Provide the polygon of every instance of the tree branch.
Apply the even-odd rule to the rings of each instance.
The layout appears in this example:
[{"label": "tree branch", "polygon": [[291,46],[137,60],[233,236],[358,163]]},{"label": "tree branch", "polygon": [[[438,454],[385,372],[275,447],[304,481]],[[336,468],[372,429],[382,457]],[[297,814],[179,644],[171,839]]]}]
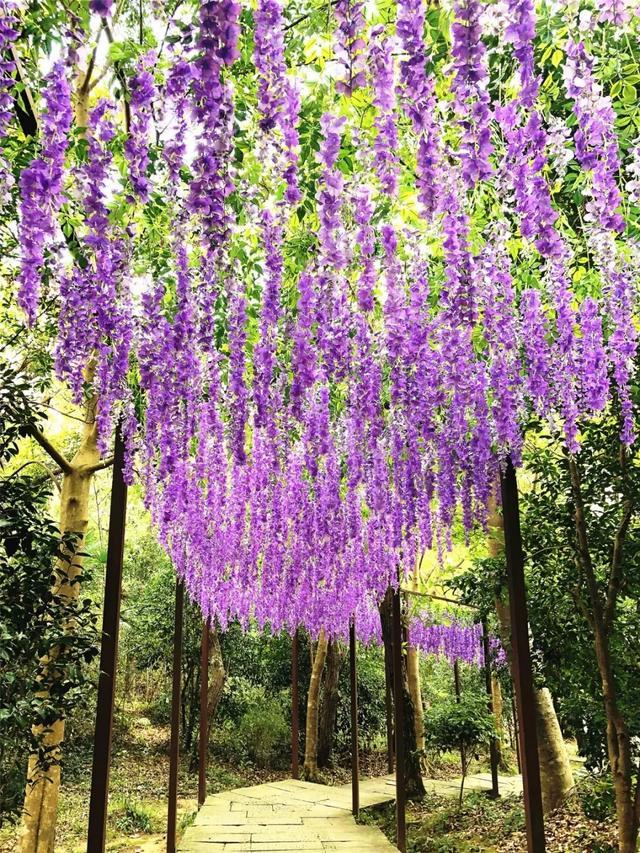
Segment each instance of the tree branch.
[{"label": "tree branch", "polygon": [[84,469],[86,473],[90,473],[92,474],[98,471],[103,470],[113,465],[114,461],[114,457],[109,457],[93,465],[88,466]]},{"label": "tree branch", "polygon": [[72,472],[72,466],[64,456],[37,427],[33,426],[29,428],[29,433],[47,453],[61,469],[64,474],[68,474]]},{"label": "tree branch", "polygon": [[32,460],[22,464],[4,479],[9,480],[16,476],[24,469],[32,465],[36,465],[41,467],[46,471],[47,477],[40,478],[39,482],[43,482],[47,479],[51,479],[59,492],[60,490],[60,485],[54,473],[48,469],[44,463],[38,460]]},{"label": "tree branch", "polygon": [[580,476],[579,471],[575,457],[570,455],[568,461],[574,507],[577,550],[577,560],[586,580],[592,607],[594,624],[604,632],[603,609],[589,547]]},{"label": "tree branch", "polygon": [[[624,500],[622,515],[614,537],[604,616],[605,629],[609,630],[613,622],[619,593],[623,583],[623,560],[625,539],[635,508],[631,497],[627,492],[627,496]],[[624,488],[628,483],[627,468],[627,451],[623,444],[620,451],[620,459]]]}]

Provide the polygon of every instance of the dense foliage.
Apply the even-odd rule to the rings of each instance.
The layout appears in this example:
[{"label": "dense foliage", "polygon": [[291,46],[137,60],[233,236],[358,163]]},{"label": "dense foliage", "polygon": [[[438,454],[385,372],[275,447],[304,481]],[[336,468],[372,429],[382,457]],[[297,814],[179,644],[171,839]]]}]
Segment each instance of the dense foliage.
[{"label": "dense foliage", "polygon": [[[90,692],[85,667],[98,653],[92,601],[68,598],[55,592],[54,559],[64,558],[58,531],[46,512],[51,490],[51,480],[36,469],[36,473],[18,469],[0,481],[0,824],[5,820],[14,820],[19,816],[24,792],[26,769],[25,756],[33,751],[44,768],[61,759],[44,744],[43,733],[49,724],[85,707]],[[9,465],[18,448],[17,440],[37,425],[30,400],[33,389],[30,383],[6,368],[0,370],[0,463]],[[47,670],[54,670],[53,690],[46,695],[41,694],[40,681]]]}]

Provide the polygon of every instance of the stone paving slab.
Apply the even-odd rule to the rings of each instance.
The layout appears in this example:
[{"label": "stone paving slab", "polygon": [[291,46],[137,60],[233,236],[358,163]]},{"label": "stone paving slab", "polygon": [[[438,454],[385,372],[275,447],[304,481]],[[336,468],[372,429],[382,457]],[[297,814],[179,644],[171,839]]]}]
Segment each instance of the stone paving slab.
[{"label": "stone paving slab", "polygon": [[[366,853],[387,853],[396,849],[377,827],[357,825],[351,814],[351,784],[332,787],[296,780],[283,780],[250,787],[246,787],[209,796],[190,827],[186,831],[178,849],[182,853],[295,853],[332,853],[336,851]],[[360,802],[362,807],[393,801],[395,797],[395,779],[392,774],[381,778],[360,780]],[[425,780],[426,789],[444,796],[457,797],[461,780]],[[465,790],[488,790],[492,787],[490,774],[473,774],[465,782]],[[500,777],[500,791],[503,796],[523,791],[521,777]]]}]

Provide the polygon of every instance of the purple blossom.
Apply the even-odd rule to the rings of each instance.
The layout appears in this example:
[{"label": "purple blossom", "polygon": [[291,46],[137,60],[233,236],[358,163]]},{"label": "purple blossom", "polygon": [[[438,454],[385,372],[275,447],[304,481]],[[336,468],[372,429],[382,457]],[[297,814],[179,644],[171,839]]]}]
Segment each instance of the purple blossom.
[{"label": "purple blossom", "polygon": [[425,0],[400,0],[398,5],[397,34],[406,57],[400,64],[399,100],[405,113],[411,121],[414,132],[418,137],[418,146],[416,156],[417,186],[418,196],[427,217],[433,216],[438,204],[438,170],[440,159],[440,135],[437,123],[436,104],[433,77],[427,74],[427,56],[423,36],[425,24]]},{"label": "purple blossom", "polygon": [[30,325],[35,321],[45,261],[45,250],[51,246],[58,232],[56,217],[63,202],[64,162],[72,120],[71,94],[64,63],[57,62],[47,77],[43,95],[45,106],[41,122],[41,153],[20,174],[20,243],[22,252],[20,276],[19,303],[27,315]]},{"label": "purple blossom", "polygon": [[[18,38],[16,10],[14,3],[9,0],[1,0],[0,5],[0,140],[6,137],[9,124],[13,115],[11,91],[13,87],[13,73],[15,69],[15,64],[9,56],[10,46]],[[0,209],[10,201],[12,188],[15,183],[9,161],[0,148]]]},{"label": "purple blossom", "polygon": [[455,72],[452,87],[455,98],[455,109],[460,121],[462,132],[459,148],[463,178],[468,187],[473,187],[480,180],[484,180],[492,174],[492,167],[489,159],[492,152],[490,122],[491,116],[486,59],[486,50],[482,40],[481,16],[482,4],[477,0],[458,0],[454,4],[455,17],[452,29],[452,53]]},{"label": "purple blossom", "polygon": [[131,116],[129,132],[125,144],[125,154],[129,163],[129,177],[135,194],[144,202],[148,201],[150,184],[148,177],[150,133],[153,103],[156,97],[156,89],[151,71],[156,61],[155,51],[150,51],[141,58],[130,83],[130,112]]},{"label": "purple blossom", "polygon": [[365,42],[362,36],[365,28],[365,23],[362,0],[337,0],[335,7],[335,14],[338,26],[336,36],[336,57],[338,61],[344,68],[344,78],[336,82],[335,87],[337,91],[348,96],[352,95],[355,90],[364,86],[366,81],[365,64]]}]

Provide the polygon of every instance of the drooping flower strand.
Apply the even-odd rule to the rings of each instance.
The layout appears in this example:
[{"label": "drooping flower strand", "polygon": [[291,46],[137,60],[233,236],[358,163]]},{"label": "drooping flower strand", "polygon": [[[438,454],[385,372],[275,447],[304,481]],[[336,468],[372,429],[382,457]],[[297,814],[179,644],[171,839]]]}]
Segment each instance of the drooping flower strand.
[{"label": "drooping flower strand", "polygon": [[366,82],[365,61],[365,42],[363,36],[365,29],[365,21],[362,0],[337,0],[335,7],[335,16],[337,21],[336,44],[336,58],[344,70],[344,77],[336,82],[335,86],[337,91],[348,96],[352,95],[355,90],[364,86]]},{"label": "drooping flower strand", "polygon": [[[15,4],[9,0],[1,0],[0,5],[0,141],[7,136],[8,128],[12,115],[12,107],[11,92],[14,83],[13,74],[16,66],[10,56],[11,45],[18,38],[16,10]],[[5,154],[0,149],[0,209],[9,202],[14,181],[10,164]]]},{"label": "drooping flower strand", "polygon": [[425,0],[401,0],[398,4],[397,35],[406,57],[400,64],[399,100],[403,110],[410,120],[414,131],[418,138],[416,157],[416,183],[419,199],[426,217],[430,218],[437,208],[440,185],[438,178],[438,168],[440,157],[440,136],[437,124],[436,102],[433,78],[427,74],[427,56],[424,41],[425,17]]},{"label": "drooping flower strand", "polygon": [[280,122],[280,116],[286,104],[285,90],[286,66],[284,55],[284,40],[282,7],[279,0],[260,0],[255,15],[255,34],[254,61],[258,77],[258,109],[260,116],[259,122],[263,131],[272,131]]},{"label": "drooping flower strand", "polygon": [[46,79],[44,93],[45,109],[41,117],[41,152],[22,172],[20,178],[20,243],[22,252],[18,300],[26,315],[30,324],[35,321],[45,264],[45,250],[50,248],[59,232],[57,216],[63,202],[64,164],[72,120],[71,93],[64,62],[57,62]]},{"label": "drooping flower strand", "polygon": [[[573,109],[578,125],[574,135],[577,159],[589,179],[584,192],[587,197],[585,218],[587,238],[603,280],[608,313],[612,324],[608,345],[609,360],[612,367],[623,418],[622,434],[625,442],[630,443],[634,440],[634,418],[629,385],[633,361],[637,351],[638,335],[634,319],[634,300],[631,276],[617,252],[615,238],[625,227],[623,218],[620,212],[621,194],[617,184],[620,162],[614,125],[616,117],[610,98],[604,95],[601,86],[594,76],[594,64],[583,44],[570,41],[567,48],[568,59],[563,73],[567,94],[573,101]],[[588,363],[592,363],[598,356],[594,353]],[[599,398],[605,399],[603,391]]]},{"label": "drooping flower strand", "polygon": [[229,168],[233,138],[233,101],[230,83],[223,76],[223,67],[232,65],[238,57],[239,15],[241,6],[232,0],[205,0],[201,3],[197,43],[198,56],[196,60],[192,90],[197,146],[187,206],[190,213],[197,217],[202,245],[201,277],[203,284],[199,289],[199,312],[200,342],[213,359],[211,323],[218,286],[217,270],[226,262],[221,253],[230,231],[232,217],[225,201],[234,188]]},{"label": "drooping flower strand", "polygon": [[459,118],[462,134],[458,150],[461,159],[463,179],[468,187],[473,187],[477,182],[488,178],[492,171],[490,156],[493,150],[490,125],[491,116],[486,51],[482,38],[481,18],[482,4],[477,0],[458,0],[454,4],[455,17],[452,27],[452,50],[454,73],[452,87],[455,98],[455,111]]},{"label": "drooping flower strand", "polygon": [[150,51],[140,59],[130,84],[130,124],[125,145],[125,154],[129,163],[129,176],[134,193],[142,202],[148,202],[150,185],[148,176],[150,135],[153,103],[157,95],[152,72],[156,59],[155,51]]},{"label": "drooping flower strand", "polygon": [[380,27],[372,31],[369,52],[369,66],[371,71],[376,113],[374,120],[376,135],[373,143],[374,159],[374,167],[382,188],[390,196],[395,196],[397,192],[399,163],[397,154],[398,138],[395,116],[395,90],[393,48],[393,41],[384,34],[384,29]]}]

